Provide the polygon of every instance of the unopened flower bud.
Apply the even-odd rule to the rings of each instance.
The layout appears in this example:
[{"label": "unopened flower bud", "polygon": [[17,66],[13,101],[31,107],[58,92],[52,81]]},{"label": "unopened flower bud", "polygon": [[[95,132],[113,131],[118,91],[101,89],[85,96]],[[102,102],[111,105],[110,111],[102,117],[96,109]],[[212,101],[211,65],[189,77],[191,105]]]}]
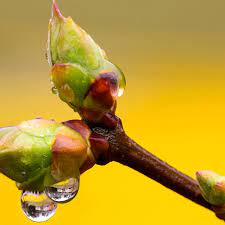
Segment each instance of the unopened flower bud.
[{"label": "unopened flower bud", "polygon": [[71,17],[65,18],[61,13],[54,0],[53,2],[52,17],[49,24],[48,45],[48,56],[49,62],[52,67],[51,73],[51,77],[54,87],[54,92],[75,111],[80,113],[83,118],[92,122],[99,122],[106,113],[114,113],[116,108],[116,101],[123,93],[125,86],[125,78],[120,69],[109,61],[108,61],[104,52],[82,28],[75,24]]},{"label": "unopened flower bud", "polygon": [[206,170],[202,171],[198,171],[196,174],[197,180],[203,196],[207,202],[208,201],[211,204],[217,206],[224,205],[225,203],[225,177],[223,176],[221,176],[216,173],[212,171]]},{"label": "unopened flower bud", "polygon": [[[79,132],[79,130],[73,129],[65,125],[51,120],[35,119],[21,123],[17,126],[0,129],[0,171],[8,177],[17,182],[18,187],[19,189],[35,191],[42,191],[46,187],[73,177],[79,177],[80,171],[86,161],[91,161],[86,159],[91,158],[94,164],[90,149],[89,140],[90,132],[86,126],[83,130],[83,132]],[[86,136],[82,135],[85,131]]]}]

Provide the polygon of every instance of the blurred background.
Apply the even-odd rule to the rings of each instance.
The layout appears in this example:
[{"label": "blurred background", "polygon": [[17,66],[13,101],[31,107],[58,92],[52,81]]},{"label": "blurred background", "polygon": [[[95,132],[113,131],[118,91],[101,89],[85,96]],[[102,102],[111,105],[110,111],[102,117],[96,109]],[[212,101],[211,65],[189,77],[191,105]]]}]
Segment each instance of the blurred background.
[{"label": "blurred background", "polygon": [[[57,0],[64,15],[71,15],[77,23],[91,34],[112,60],[122,68],[127,77],[127,86],[124,96],[119,100],[118,114],[123,120],[124,126],[128,134],[147,149],[182,171],[193,177],[198,169],[210,169],[225,175],[224,161],[225,157],[225,0],[188,0],[137,0],[103,0]],[[45,58],[45,51],[48,21],[50,15],[51,1],[42,0],[36,1],[21,0],[17,1],[1,1],[0,25],[1,29],[0,42],[0,100],[1,104],[0,121],[1,126],[13,125],[25,120],[41,116],[47,119],[55,118],[59,121],[78,118],[74,112],[51,93],[51,85],[49,81],[49,67]],[[79,225],[88,224],[104,225],[117,224],[184,224],[223,224],[210,212],[130,169],[114,163],[103,167],[96,166],[81,177],[81,190],[76,199],[70,203],[59,206],[57,214],[47,224],[51,225],[60,224],[64,225],[75,224]],[[29,225],[33,224],[24,216],[20,206],[20,193],[13,182],[0,175],[1,223],[5,225]]]}]

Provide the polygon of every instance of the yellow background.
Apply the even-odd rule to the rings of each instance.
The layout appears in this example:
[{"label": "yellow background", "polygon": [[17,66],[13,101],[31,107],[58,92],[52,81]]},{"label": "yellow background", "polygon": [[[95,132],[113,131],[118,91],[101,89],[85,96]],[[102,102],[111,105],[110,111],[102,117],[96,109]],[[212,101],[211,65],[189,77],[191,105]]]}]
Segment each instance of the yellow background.
[{"label": "yellow background", "polygon": [[[123,69],[127,79],[127,88],[125,94],[119,101],[118,114],[123,120],[124,126],[128,134],[147,149],[182,171],[193,177],[197,169],[211,169],[225,175],[224,161],[225,154],[225,0],[169,0],[93,0],[63,0],[58,3],[65,15],[71,15],[77,23],[87,30],[106,51],[111,59]],[[0,1],[0,100],[1,104],[0,121],[1,126],[12,125],[39,116],[49,119],[54,118],[60,121],[79,117],[55,96],[51,94],[51,87],[48,76],[49,68],[44,56],[48,22],[51,1],[42,0],[34,1],[25,0],[15,1],[10,0]],[[202,224],[206,225],[223,224],[209,211],[191,202],[140,174],[116,163],[112,163],[104,167],[96,166],[81,177],[81,188],[79,194],[75,200],[65,205],[60,205],[56,214],[47,224],[52,225],[121,224],[135,225],[140,224]],[[20,193],[16,188],[14,183],[1,175],[0,180],[0,224],[9,225],[27,225],[32,224],[23,214],[20,208]]]}]

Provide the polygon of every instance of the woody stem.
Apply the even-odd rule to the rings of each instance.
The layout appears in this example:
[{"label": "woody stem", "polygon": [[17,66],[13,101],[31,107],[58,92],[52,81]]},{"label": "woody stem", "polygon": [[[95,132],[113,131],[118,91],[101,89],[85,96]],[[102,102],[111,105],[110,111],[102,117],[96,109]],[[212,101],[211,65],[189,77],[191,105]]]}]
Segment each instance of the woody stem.
[{"label": "woody stem", "polygon": [[158,182],[164,186],[187,198],[196,203],[204,207],[213,211],[212,205],[207,202],[202,196],[198,185],[195,180],[179,171],[174,168],[147,151],[126,135],[121,124],[120,119],[115,129],[110,129],[99,127],[92,127],[92,130],[96,133],[103,136],[104,138],[108,140],[109,146],[109,150],[97,155],[97,164],[104,165],[112,161],[115,161],[131,168],[137,171]]}]

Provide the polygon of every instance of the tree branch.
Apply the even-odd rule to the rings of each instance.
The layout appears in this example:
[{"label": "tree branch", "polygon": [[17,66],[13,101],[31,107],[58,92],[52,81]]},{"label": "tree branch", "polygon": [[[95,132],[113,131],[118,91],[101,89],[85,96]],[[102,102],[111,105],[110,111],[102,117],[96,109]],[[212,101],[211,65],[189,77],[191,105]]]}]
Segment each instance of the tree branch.
[{"label": "tree branch", "polygon": [[200,205],[215,212],[219,218],[224,220],[224,212],[221,213],[221,206],[220,209],[220,213],[218,207],[213,206],[205,200],[202,196],[198,185],[196,181],[190,177],[177,170],[171,166],[161,160],[143,148],[126,135],[123,129],[122,122],[118,119],[118,123],[115,129],[109,129],[100,127],[92,126],[92,130],[96,133],[103,136],[104,138],[108,140],[110,146],[108,150],[101,153],[94,153],[97,157],[97,164],[104,165],[112,161],[115,161],[131,168],[137,171],[158,182],[164,186]]}]

